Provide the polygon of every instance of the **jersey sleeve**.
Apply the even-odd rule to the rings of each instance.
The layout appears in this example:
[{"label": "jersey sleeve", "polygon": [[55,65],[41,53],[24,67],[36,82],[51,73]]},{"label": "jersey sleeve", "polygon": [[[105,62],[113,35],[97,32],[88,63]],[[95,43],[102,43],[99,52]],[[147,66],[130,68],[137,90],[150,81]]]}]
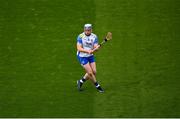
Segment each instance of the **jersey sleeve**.
[{"label": "jersey sleeve", "polygon": [[96,35],[94,42],[94,44],[98,44],[98,39]]},{"label": "jersey sleeve", "polygon": [[82,39],[79,35],[77,38],[77,42],[78,44],[82,44]]}]

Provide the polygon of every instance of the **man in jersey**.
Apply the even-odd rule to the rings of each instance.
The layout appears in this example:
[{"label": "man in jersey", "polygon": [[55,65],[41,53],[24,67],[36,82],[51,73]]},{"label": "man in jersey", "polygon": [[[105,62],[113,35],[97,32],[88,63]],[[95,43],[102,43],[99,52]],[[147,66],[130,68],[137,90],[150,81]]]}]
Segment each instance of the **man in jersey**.
[{"label": "man in jersey", "polygon": [[104,92],[104,91],[98,83],[96,79],[96,66],[95,59],[93,53],[99,49],[100,47],[100,45],[98,45],[98,40],[96,35],[92,33],[92,25],[90,24],[85,24],[84,27],[84,32],[79,35],[77,39],[77,57],[81,65],[82,65],[86,72],[84,76],[79,80],[77,82],[77,86],[79,91],[81,91],[81,88],[84,82],[86,82],[86,80],[90,79],[95,86],[99,92]]}]

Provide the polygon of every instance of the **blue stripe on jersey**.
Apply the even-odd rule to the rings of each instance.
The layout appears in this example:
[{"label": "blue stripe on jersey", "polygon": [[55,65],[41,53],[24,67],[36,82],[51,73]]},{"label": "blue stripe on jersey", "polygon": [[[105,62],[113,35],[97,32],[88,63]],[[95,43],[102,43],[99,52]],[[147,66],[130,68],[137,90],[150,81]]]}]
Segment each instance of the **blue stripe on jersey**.
[{"label": "blue stripe on jersey", "polygon": [[83,44],[82,41],[82,39],[79,35],[77,38],[77,43],[82,44]]},{"label": "blue stripe on jersey", "polygon": [[79,56],[80,52],[81,51],[78,51],[77,56]]},{"label": "blue stripe on jersey", "polygon": [[98,44],[98,41],[97,36],[94,41],[94,44]]}]

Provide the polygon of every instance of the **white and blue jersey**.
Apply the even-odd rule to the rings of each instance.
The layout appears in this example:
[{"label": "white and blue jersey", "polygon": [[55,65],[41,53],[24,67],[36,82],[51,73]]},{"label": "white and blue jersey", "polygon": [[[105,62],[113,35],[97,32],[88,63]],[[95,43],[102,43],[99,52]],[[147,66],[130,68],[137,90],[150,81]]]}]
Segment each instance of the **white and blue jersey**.
[{"label": "white and blue jersey", "polygon": [[[82,45],[82,47],[86,50],[92,50],[93,49],[95,44],[98,44],[98,40],[96,35],[92,33],[91,34],[90,36],[86,36],[84,32],[80,34],[77,39],[77,43]],[[81,57],[88,57],[93,55],[91,54],[90,54],[82,52],[77,51],[77,55]]]},{"label": "white and blue jersey", "polygon": [[[90,34],[92,35],[86,36],[84,32],[80,34],[77,39],[77,44],[81,44],[82,45],[82,49],[83,48],[86,50],[93,50],[95,44],[98,44],[98,39],[96,35],[92,33]],[[81,64],[84,64],[82,65],[89,63],[87,62],[91,63],[94,62],[94,58],[93,54],[89,54],[84,52],[77,51],[77,56]]]}]

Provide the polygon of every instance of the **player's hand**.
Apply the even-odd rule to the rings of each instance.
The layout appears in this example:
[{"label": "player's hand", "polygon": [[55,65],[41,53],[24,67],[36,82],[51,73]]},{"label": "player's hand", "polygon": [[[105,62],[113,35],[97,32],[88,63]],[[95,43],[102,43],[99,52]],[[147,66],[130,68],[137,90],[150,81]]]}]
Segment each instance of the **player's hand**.
[{"label": "player's hand", "polygon": [[96,47],[97,51],[100,47],[100,45],[97,45]]},{"label": "player's hand", "polygon": [[92,54],[93,52],[93,50],[88,50],[87,52],[88,54]]}]

